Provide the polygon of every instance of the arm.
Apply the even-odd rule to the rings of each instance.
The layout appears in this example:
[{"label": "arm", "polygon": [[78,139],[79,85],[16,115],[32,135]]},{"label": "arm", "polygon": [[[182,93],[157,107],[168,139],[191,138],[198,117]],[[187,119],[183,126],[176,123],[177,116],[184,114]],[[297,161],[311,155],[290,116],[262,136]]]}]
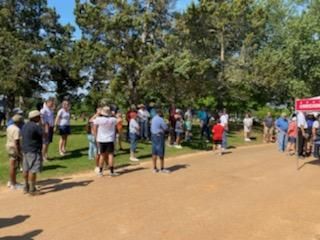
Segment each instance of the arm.
[{"label": "arm", "polygon": [[94,123],[92,130],[93,135],[95,139],[96,141],[97,139],[97,137],[98,125],[95,125]]},{"label": "arm", "polygon": [[61,115],[61,111],[59,111],[56,117],[54,125],[55,127],[59,126],[60,122]]}]

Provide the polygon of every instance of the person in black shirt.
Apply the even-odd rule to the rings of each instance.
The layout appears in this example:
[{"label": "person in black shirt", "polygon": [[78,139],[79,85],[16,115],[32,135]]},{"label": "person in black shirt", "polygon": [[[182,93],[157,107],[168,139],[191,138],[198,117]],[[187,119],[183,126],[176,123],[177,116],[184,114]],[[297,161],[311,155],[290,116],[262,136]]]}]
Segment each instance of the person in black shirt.
[{"label": "person in black shirt", "polygon": [[23,163],[23,170],[25,182],[24,193],[30,193],[31,195],[35,195],[39,193],[36,188],[36,174],[41,171],[42,163],[42,153],[41,155],[42,147],[42,142],[43,134],[42,129],[39,124],[40,120],[40,113],[37,109],[29,113],[29,122],[24,125],[22,129],[22,141]]}]

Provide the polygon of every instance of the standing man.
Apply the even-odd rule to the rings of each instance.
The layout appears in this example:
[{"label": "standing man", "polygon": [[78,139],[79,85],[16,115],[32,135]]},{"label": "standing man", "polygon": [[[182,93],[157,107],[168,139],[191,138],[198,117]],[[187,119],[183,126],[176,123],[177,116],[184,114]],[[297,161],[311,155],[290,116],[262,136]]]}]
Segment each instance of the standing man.
[{"label": "standing man", "polygon": [[[157,115],[152,119],[151,124],[152,152],[153,168],[153,172],[158,174],[159,170],[161,173],[170,173],[170,171],[169,170],[164,168],[165,143],[165,133],[168,129],[168,127],[163,118],[163,114],[161,110],[157,110]],[[158,156],[160,159],[160,170],[157,168],[157,160]]]},{"label": "standing man", "polygon": [[140,138],[146,140],[150,139],[149,138],[149,122],[150,114],[147,109],[146,109],[144,104],[141,104],[139,105],[138,116],[139,119],[138,119],[140,127]]},{"label": "standing man", "polygon": [[282,113],[280,119],[279,117],[276,121],[277,134],[278,150],[281,152],[285,152],[287,146],[288,138],[287,134],[289,126],[289,123],[287,119],[286,113]]},{"label": "standing man", "polygon": [[274,120],[273,120],[271,112],[268,112],[266,117],[265,118],[263,122],[264,130],[264,142],[269,143],[271,142],[272,137],[274,129]]},{"label": "standing man", "polygon": [[30,112],[28,117],[30,121],[23,126],[22,131],[22,135],[23,143],[22,141],[23,163],[23,170],[25,182],[24,193],[29,193],[32,195],[36,195],[39,193],[36,187],[36,174],[40,172],[42,167],[42,152],[41,154],[43,139],[43,133],[42,129],[39,124],[41,119],[39,110],[35,110]]},{"label": "standing man", "polygon": [[114,145],[116,133],[116,129],[117,119],[113,116],[111,112],[110,107],[106,106],[101,109],[100,115],[94,121],[94,134],[98,146],[98,150],[100,155],[100,160],[99,171],[98,176],[103,176],[104,163],[108,160],[108,164],[110,172],[109,176],[114,177],[120,175],[114,172],[114,149],[115,149]]},{"label": "standing man", "polygon": [[22,159],[21,144],[21,134],[20,129],[23,123],[23,117],[20,115],[14,115],[12,118],[13,125],[12,123],[7,129],[7,138],[6,149],[9,157],[10,165],[10,180],[8,183],[8,187],[13,190],[22,188],[22,185],[16,183],[16,175],[17,174],[16,170],[20,164],[19,164]]},{"label": "standing man", "polygon": [[53,137],[55,119],[54,118],[54,109],[55,99],[51,97],[44,103],[43,107],[40,112],[41,113],[41,117],[43,129],[43,139],[42,156],[44,161],[48,161],[48,152],[49,144],[52,143]]},{"label": "standing man", "polygon": [[306,130],[308,127],[307,122],[305,116],[306,115],[302,112],[298,112],[297,115],[298,136],[297,141],[298,139],[298,157],[300,158],[304,157],[305,144],[306,134]]},{"label": "standing man", "polygon": [[226,150],[228,146],[227,145],[227,133],[229,129],[229,123],[228,125],[229,118],[229,114],[228,116],[227,112],[225,108],[221,114],[220,119],[220,123],[224,128],[223,136],[222,141],[222,149],[225,150]]},{"label": "standing man", "polygon": [[201,137],[202,139],[205,133],[207,138],[208,143],[211,139],[210,140],[210,136],[209,121],[210,117],[206,109],[204,107],[202,110],[198,112],[198,117],[200,121],[201,135]]}]

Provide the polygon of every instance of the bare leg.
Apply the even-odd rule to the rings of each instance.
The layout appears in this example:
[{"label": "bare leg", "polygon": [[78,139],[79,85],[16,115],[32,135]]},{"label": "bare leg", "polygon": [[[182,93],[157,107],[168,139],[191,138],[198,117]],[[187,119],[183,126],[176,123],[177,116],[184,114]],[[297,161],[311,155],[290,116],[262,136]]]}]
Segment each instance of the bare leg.
[{"label": "bare leg", "polygon": [[34,173],[29,173],[30,190],[31,192],[36,190],[36,174]]},{"label": "bare leg", "polygon": [[156,155],[152,155],[153,167],[155,169],[157,169],[157,156]]},{"label": "bare leg", "polygon": [[16,164],[15,160],[10,160],[10,181],[11,185],[16,185]]},{"label": "bare leg", "polygon": [[47,144],[43,144],[42,151],[43,159],[46,160],[48,159],[48,149],[49,145]]},{"label": "bare leg", "polygon": [[108,155],[108,162],[109,168],[111,173],[113,173],[114,167],[114,155],[110,153]]},{"label": "bare leg", "polygon": [[68,135],[64,135],[66,136],[63,136],[63,139],[64,141],[62,150],[65,154],[66,150],[67,143],[68,137]]},{"label": "bare leg", "polygon": [[164,157],[160,157],[160,163],[161,165],[160,164],[161,169],[164,169]]}]

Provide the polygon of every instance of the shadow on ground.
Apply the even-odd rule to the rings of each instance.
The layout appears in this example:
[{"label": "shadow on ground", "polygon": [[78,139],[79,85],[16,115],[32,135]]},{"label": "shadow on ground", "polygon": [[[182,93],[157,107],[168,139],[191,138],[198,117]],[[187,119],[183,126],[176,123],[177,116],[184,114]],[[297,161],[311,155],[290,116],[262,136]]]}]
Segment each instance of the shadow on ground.
[{"label": "shadow on ground", "polygon": [[[93,180],[88,180],[76,182],[69,182],[63,183],[62,184],[63,180],[60,180],[60,183],[58,179],[51,179],[53,185],[47,185],[43,186],[43,184],[41,188],[40,187],[41,195],[59,191],[66,190],[79,187],[85,187],[89,185],[89,184],[93,182]],[[40,185],[41,187],[41,184]]]},{"label": "shadow on ground", "polygon": [[18,215],[12,218],[0,218],[0,228],[9,227],[14,225],[19,224],[25,221],[29,218],[30,218],[30,215]]},{"label": "shadow on ground", "polygon": [[[298,170],[300,170],[306,166],[307,165],[313,165],[320,166],[320,160],[318,159],[313,159],[315,160],[307,161],[305,159],[306,163],[305,161],[300,167],[299,165]],[[304,160],[298,160],[300,161],[298,162],[302,161]]]},{"label": "shadow on ground", "polygon": [[179,164],[166,168],[172,172],[175,172],[180,170],[185,169],[191,166],[188,164]]},{"label": "shadow on ground", "polygon": [[35,237],[43,232],[43,230],[39,229],[37,230],[35,230],[24,234],[20,236],[12,236],[0,237],[0,240],[33,240],[34,238]]}]

